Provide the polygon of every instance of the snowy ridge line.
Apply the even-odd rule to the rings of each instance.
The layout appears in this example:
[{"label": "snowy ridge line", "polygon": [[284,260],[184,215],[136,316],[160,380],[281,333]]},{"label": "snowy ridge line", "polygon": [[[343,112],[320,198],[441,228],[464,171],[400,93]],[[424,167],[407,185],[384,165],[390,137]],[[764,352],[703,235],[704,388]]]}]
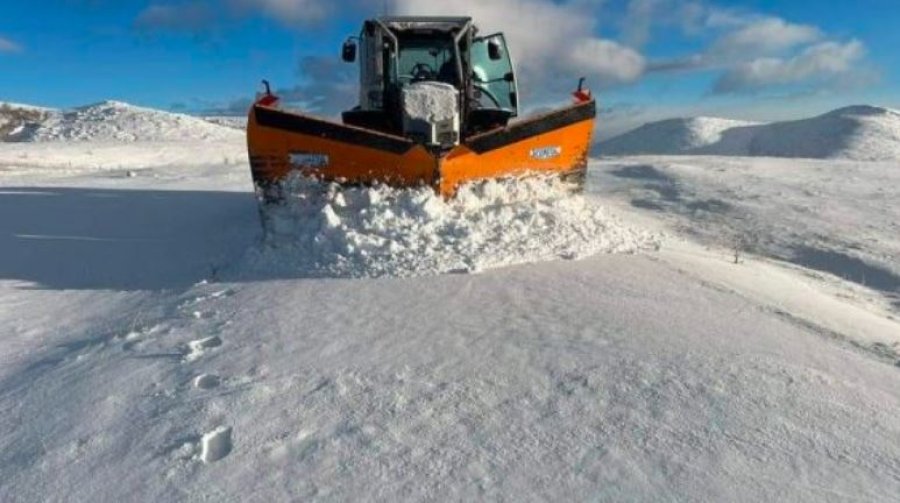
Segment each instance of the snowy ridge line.
[{"label": "snowy ridge line", "polygon": [[217,125],[239,130],[241,131],[245,131],[247,124],[247,116],[202,116],[201,118],[206,121]]},{"label": "snowy ridge line", "polygon": [[43,112],[54,112],[59,110],[54,108],[13,102],[0,101],[0,109],[15,109],[28,111]]},{"label": "snowy ridge line", "polygon": [[242,266],[248,271],[296,274],[304,276],[368,277],[393,276],[401,277],[431,275],[453,272],[474,272],[502,266],[551,260],[580,258],[600,253],[631,253],[659,248],[659,236],[624,225],[592,201],[571,192],[571,188],[551,177],[487,182],[462,187],[454,200],[446,201],[429,188],[397,189],[385,186],[366,188],[343,188],[335,184],[324,184],[301,177],[295,177],[286,182],[291,195],[286,204],[269,208],[265,215],[267,231],[263,244],[250,252]]},{"label": "snowy ridge line", "polygon": [[841,108],[813,118],[764,124],[706,117],[666,120],[647,124],[599,144],[600,153],[610,155],[684,155],[697,154],[708,155],[840,159],[871,161],[887,161],[900,160],[900,112],[893,109],[862,105]]},{"label": "snowy ridge line", "polygon": [[178,141],[219,140],[236,141],[241,140],[242,132],[233,126],[220,123],[214,123],[204,119],[187,115],[140,107],[117,101],[107,101],[63,111],[49,110],[39,110],[40,116],[34,114],[26,120],[18,118],[17,128],[4,135],[6,141],[22,142],[85,141],[107,141],[126,142],[149,141]]}]

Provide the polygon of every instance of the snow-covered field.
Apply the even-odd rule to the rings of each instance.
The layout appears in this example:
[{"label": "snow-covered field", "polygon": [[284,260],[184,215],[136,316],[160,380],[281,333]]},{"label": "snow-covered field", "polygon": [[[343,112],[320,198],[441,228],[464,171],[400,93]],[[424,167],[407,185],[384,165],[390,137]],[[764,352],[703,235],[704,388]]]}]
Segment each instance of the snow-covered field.
[{"label": "snow-covered field", "polygon": [[900,162],[864,162],[797,159],[710,157],[690,157],[643,157],[611,158],[598,162],[592,172],[594,187],[608,204],[614,201],[645,211],[670,225],[677,233],[691,236],[706,244],[717,244],[740,254],[748,252],[787,261],[815,270],[831,274],[881,293],[894,303],[900,313]]},{"label": "snow-covered field", "polygon": [[400,194],[384,189],[330,193],[296,202],[276,218],[282,232],[263,240],[241,139],[156,140],[125,145],[103,141],[0,144],[0,501],[185,500],[485,500],[895,501],[900,489],[900,324],[898,317],[900,164],[755,158],[677,157],[615,158],[593,161],[584,198],[532,186],[504,193],[499,186],[477,189],[450,205],[421,193]]}]

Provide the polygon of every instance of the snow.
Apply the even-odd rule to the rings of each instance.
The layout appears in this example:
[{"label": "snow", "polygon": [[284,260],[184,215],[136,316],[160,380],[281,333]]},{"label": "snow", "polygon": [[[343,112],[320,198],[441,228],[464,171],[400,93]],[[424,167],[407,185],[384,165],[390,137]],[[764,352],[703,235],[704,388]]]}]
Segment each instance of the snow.
[{"label": "snow", "polygon": [[[893,298],[898,267],[898,163],[696,156],[605,159],[590,164],[587,193],[570,199],[538,181],[477,187],[449,204],[420,191],[330,188],[287,204],[274,235],[263,236],[245,157],[221,158],[244,148],[239,140],[0,143],[0,501],[217,500],[483,500],[894,501],[900,489],[900,305]],[[396,251],[360,261],[343,247],[369,244],[378,236],[394,242]],[[804,247],[842,258],[824,264],[787,252]],[[472,250],[452,241],[452,223],[469,233]],[[444,274],[461,257],[479,274]],[[867,279],[848,273],[861,262]]]},{"label": "snow", "polygon": [[200,459],[205,463],[212,463],[218,461],[226,456],[230,453],[232,447],[231,442],[231,428],[223,426],[203,435],[201,442],[201,450]]},{"label": "snow", "polygon": [[886,160],[900,161],[900,112],[888,109],[865,106],[846,107],[812,119],[773,124],[757,133],[750,147],[750,155],[784,157],[838,158],[871,161]]},{"label": "snow", "polygon": [[453,119],[458,113],[458,92],[454,86],[445,83],[432,81],[425,81],[411,84],[402,88],[403,113],[408,120],[420,120],[430,123],[435,123]]},{"label": "snow", "polygon": [[247,125],[247,116],[206,116],[202,119],[217,125],[229,127],[234,129],[245,130]]},{"label": "snow", "polygon": [[729,131],[756,125],[755,123],[708,117],[697,117],[684,119],[672,119],[646,124],[634,130],[600,144],[600,151],[607,155],[650,154],[672,154],[692,151],[713,145],[723,140],[723,134]]},{"label": "snow", "polygon": [[64,141],[96,141],[119,142],[150,141],[192,141],[203,140],[226,141],[238,142],[243,133],[232,128],[218,125],[196,117],[139,107],[116,101],[108,101],[52,114],[35,128],[16,138],[17,141],[33,142]]},{"label": "snow", "polygon": [[56,109],[52,108],[19,103],[14,102],[0,101],[0,108],[24,110],[28,111],[49,113],[58,111]]},{"label": "snow", "polygon": [[603,161],[593,173],[596,185],[607,201],[617,198],[636,208],[652,211],[681,231],[705,243],[763,255],[832,274],[900,300],[900,204],[900,165],[896,163],[845,161],[793,160],[766,158],[698,157],[641,157]]},{"label": "snow", "polygon": [[399,190],[384,186],[342,190],[335,184],[325,186],[315,181],[299,177],[289,181],[290,191],[294,196],[285,205],[272,207],[266,216],[268,233],[265,246],[249,254],[246,267],[256,272],[345,277],[434,275],[449,272],[474,272],[496,267],[561,258],[572,259],[600,253],[631,253],[659,247],[658,236],[628,227],[607,214],[601,206],[571,192],[570,188],[557,181],[538,178],[489,182],[463,188],[454,200],[446,201],[429,187],[410,190]]},{"label": "snow", "polygon": [[675,119],[648,124],[600,144],[599,152],[609,155],[657,154],[662,155],[685,154],[704,154],[734,156],[755,156],[857,160],[866,161],[900,161],[900,112],[891,109],[869,106],[852,106],[839,109],[813,118],[794,121],[757,124],[702,117],[690,119]]},{"label": "snow", "polygon": [[[81,175],[86,173],[101,174],[105,176],[135,176],[143,170],[164,166],[177,167],[197,167],[245,165],[247,161],[246,144],[232,140],[204,140],[202,147],[191,149],[190,142],[180,141],[143,141],[132,143],[105,141],[42,142],[36,143],[0,143],[0,173],[13,178],[19,178],[24,183],[36,176],[56,177]],[[186,172],[183,176],[195,176]],[[147,176],[156,176],[148,171]]]},{"label": "snow", "polygon": [[0,141],[6,141],[7,139],[19,137],[25,133],[26,129],[43,120],[50,115],[57,112],[51,109],[7,102],[0,102]]}]

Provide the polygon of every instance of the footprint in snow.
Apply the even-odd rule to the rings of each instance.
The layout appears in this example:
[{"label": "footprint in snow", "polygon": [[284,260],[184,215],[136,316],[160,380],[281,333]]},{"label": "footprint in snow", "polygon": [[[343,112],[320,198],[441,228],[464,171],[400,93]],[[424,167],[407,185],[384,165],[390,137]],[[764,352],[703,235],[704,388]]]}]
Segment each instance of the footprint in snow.
[{"label": "footprint in snow", "polygon": [[164,325],[159,324],[148,327],[140,328],[133,328],[126,333],[115,337],[114,340],[122,343],[121,346],[122,350],[127,351],[139,349],[139,346],[146,342],[148,336],[154,335],[159,333],[166,329]]},{"label": "footprint in snow", "polygon": [[220,386],[221,380],[218,376],[211,374],[201,374],[194,378],[193,383],[194,387],[199,389],[203,389],[205,390],[214,388]]},{"label": "footprint in snow", "polygon": [[199,358],[212,349],[222,345],[222,341],[217,335],[205,338],[191,341],[188,344],[189,351],[185,357],[185,361],[193,361]]},{"label": "footprint in snow", "polygon": [[229,454],[232,450],[231,427],[226,427],[222,426],[208,433],[204,434],[201,440],[201,451],[200,458],[205,463],[211,463],[220,460]]},{"label": "footprint in snow", "polygon": [[186,310],[192,307],[205,302],[229,297],[237,293],[233,290],[228,289],[216,291],[205,295],[199,295],[183,301],[178,307],[183,310]]}]

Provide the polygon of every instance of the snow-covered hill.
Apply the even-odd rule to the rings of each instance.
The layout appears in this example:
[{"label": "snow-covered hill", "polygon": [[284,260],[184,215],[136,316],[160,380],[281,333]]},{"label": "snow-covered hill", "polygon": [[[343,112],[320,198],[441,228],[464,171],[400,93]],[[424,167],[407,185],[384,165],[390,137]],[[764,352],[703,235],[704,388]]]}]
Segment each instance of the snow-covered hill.
[{"label": "snow-covered hill", "polygon": [[206,166],[247,162],[244,129],[187,115],[139,107],[120,102],[109,101],[64,111],[23,105],[0,105],[0,170],[25,179],[41,172],[49,176],[66,176],[87,169],[98,172],[121,172],[159,166]]},{"label": "snow-covered hill", "polygon": [[704,117],[688,119],[674,119],[647,124],[629,132],[601,143],[599,147],[600,153],[608,155],[640,155],[644,154],[675,155],[694,154],[740,156],[792,157],[873,161],[900,160],[900,112],[891,109],[868,106],[853,106],[836,110],[814,118],[792,121],[758,124]]},{"label": "snow-covered hill", "polygon": [[238,141],[243,133],[234,128],[212,123],[203,119],[187,115],[140,107],[116,101],[107,101],[64,111],[52,111],[40,120],[32,122],[16,133],[9,136],[8,140],[22,142],[84,141],[107,142],[164,141],[191,141],[202,140],[225,141]]},{"label": "snow-covered hill", "polygon": [[244,131],[247,125],[247,116],[204,116],[203,119],[214,124]]},{"label": "snow-covered hill", "polygon": [[20,136],[24,135],[26,130],[35,127],[57,111],[53,109],[6,102],[0,102],[0,142],[12,140]]},{"label": "snow-covered hill", "polygon": [[814,118],[795,121],[775,123],[759,128],[749,146],[748,154],[755,156],[823,158],[830,159],[846,159],[872,161],[883,160],[900,160],[900,112],[890,109],[867,106],[854,106],[836,110]]},{"label": "snow-covered hill", "polygon": [[655,154],[663,155],[673,153],[689,152],[712,145],[722,141],[723,133],[732,129],[756,125],[755,123],[708,117],[697,117],[695,118],[679,118],[649,123],[629,132],[601,143],[600,148],[602,153],[610,155]]}]

